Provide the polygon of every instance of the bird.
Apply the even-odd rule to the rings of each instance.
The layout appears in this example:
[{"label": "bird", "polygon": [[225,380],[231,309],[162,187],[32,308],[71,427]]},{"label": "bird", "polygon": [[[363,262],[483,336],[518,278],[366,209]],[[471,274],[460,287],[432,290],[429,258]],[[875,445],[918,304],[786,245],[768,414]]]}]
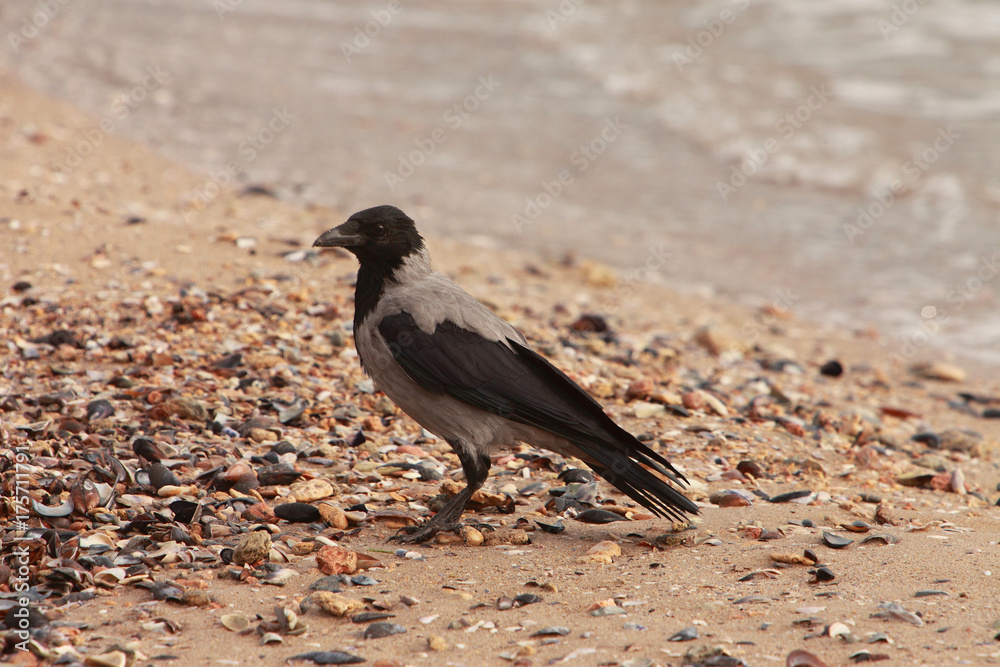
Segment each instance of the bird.
[{"label": "bird", "polygon": [[493,452],[520,442],[582,460],[596,473],[656,516],[684,521],[686,514],[698,514],[698,507],[666,480],[683,487],[689,482],[671,463],[617,424],[591,395],[544,357],[533,351],[522,333],[444,275],[432,270],[428,250],[412,219],[393,205],[380,205],[352,214],[344,223],[323,233],[312,245],[321,248],[337,247],[351,252],[359,262],[354,295],[353,333],[360,364],[379,389],[424,429],[447,442],[457,456],[465,473],[466,487],[449,499],[435,515],[421,525],[405,528],[389,539],[404,543],[424,543],[439,533],[457,530],[469,499],[487,481]]}]

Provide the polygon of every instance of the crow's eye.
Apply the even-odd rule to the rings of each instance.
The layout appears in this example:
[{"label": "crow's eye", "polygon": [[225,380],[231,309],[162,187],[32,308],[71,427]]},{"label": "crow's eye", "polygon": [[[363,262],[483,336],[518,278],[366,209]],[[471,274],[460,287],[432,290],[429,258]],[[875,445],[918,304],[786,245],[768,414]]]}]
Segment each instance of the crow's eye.
[{"label": "crow's eye", "polygon": [[375,233],[380,235],[385,232],[385,227],[383,223],[375,223],[374,228]]}]

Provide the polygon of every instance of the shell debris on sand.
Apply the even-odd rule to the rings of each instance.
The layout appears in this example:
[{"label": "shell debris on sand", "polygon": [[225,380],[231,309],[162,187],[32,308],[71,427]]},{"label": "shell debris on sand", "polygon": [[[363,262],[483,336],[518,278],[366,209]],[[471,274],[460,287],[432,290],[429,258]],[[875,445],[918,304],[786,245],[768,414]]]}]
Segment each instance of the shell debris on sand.
[{"label": "shell debris on sand", "polygon": [[[5,351],[0,399],[0,451],[4,473],[1,586],[13,591],[21,572],[17,549],[26,548],[25,581],[33,590],[28,621],[40,652],[78,662],[162,655],[167,638],[183,664],[216,659],[218,635],[237,651],[258,651],[275,664],[298,655],[313,662],[386,658],[406,664],[427,648],[446,646],[468,663],[492,664],[501,652],[542,664],[588,649],[603,660],[682,660],[685,653],[655,630],[695,628],[707,645],[724,642],[732,660],[758,664],[784,654],[802,638],[794,609],[820,607],[859,640],[884,629],[894,637],[879,650],[897,660],[927,645],[927,662],[976,661],[996,635],[995,566],[1000,389],[940,363],[916,373],[886,363],[885,348],[864,331],[828,332],[786,317],[750,339],[741,333],[755,313],[646,286],[619,300],[613,273],[553,262],[464,248],[440,238],[439,266],[521,328],[538,350],[595,394],[611,416],[683,471],[702,513],[674,532],[576,461],[525,444],[495,455],[492,473],[457,535],[396,554],[384,542],[396,529],[421,523],[464,485],[455,453],[396,410],[362,374],[350,338],[352,262],[329,252],[288,261],[288,251],[345,211],[295,208],[267,196],[224,192],[203,211],[205,225],[178,225],[178,203],[205,180],[109,135],[80,171],[65,175],[49,168],[62,149],[55,136],[92,128],[93,120],[37,100],[4,78],[0,169],[0,241],[11,250],[0,265]],[[353,617],[400,625],[408,632],[367,639]],[[842,664],[852,651],[814,641],[809,646],[829,664]],[[575,562],[600,543],[599,564]],[[75,242],[55,248],[50,239],[69,230]],[[17,612],[16,598],[3,598],[3,616]],[[520,595],[543,591],[545,600],[533,605]],[[254,619],[248,636],[235,614]]]}]

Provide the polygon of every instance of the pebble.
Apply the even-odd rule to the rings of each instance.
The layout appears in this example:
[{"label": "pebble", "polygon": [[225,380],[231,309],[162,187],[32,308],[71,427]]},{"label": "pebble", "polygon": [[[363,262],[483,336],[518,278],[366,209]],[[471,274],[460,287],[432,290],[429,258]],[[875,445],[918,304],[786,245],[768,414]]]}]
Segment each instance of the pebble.
[{"label": "pebble", "polygon": [[351,574],[357,571],[358,567],[358,554],[351,550],[338,546],[325,545],[316,552],[317,568],[324,574],[328,575]]},{"label": "pebble", "polygon": [[840,377],[844,371],[842,364],[836,360],[830,360],[822,365],[819,369],[820,374],[830,377]]},{"label": "pebble", "polygon": [[585,564],[594,563],[611,564],[614,557],[621,556],[621,547],[615,542],[607,540],[596,544],[589,549],[586,554],[577,558],[575,562]]},{"label": "pebble", "polygon": [[349,525],[348,518],[344,510],[329,503],[324,502],[318,505],[320,516],[329,526],[342,530],[346,530]]},{"label": "pebble", "polygon": [[324,610],[334,616],[341,617],[348,616],[364,608],[364,602],[343,596],[337,593],[325,591],[317,591],[311,595],[312,600]]},{"label": "pebble", "polygon": [[966,429],[948,429],[939,433],[940,444],[941,448],[945,450],[970,453],[975,452],[983,441],[983,437],[980,433]]},{"label": "pebble", "polygon": [[289,491],[298,503],[307,503],[324,499],[331,496],[335,493],[335,489],[327,480],[318,479],[306,480],[298,482],[291,485]]},{"label": "pebble", "polygon": [[272,546],[271,535],[265,531],[252,531],[244,536],[234,551],[233,556],[233,563],[237,565],[253,564],[265,559],[269,556]]},{"label": "pebble", "polygon": [[951,382],[961,382],[965,380],[967,375],[965,370],[956,365],[943,362],[929,362],[912,365],[910,371],[919,377],[927,379]]},{"label": "pebble", "polygon": [[752,504],[751,500],[742,493],[735,491],[726,490],[714,492],[709,496],[709,502],[720,507],[740,507],[749,506]]},{"label": "pebble", "polygon": [[484,544],[485,538],[482,532],[470,526],[463,526],[460,530],[460,535],[463,542],[469,546],[479,546]]}]

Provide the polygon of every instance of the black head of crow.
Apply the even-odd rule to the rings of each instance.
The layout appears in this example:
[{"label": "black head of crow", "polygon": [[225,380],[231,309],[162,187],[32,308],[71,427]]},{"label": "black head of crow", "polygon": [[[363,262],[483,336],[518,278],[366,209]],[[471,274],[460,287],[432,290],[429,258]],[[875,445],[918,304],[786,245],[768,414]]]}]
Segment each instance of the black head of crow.
[{"label": "black head of crow", "polygon": [[354,337],[361,363],[381,390],[422,427],[447,441],[459,456],[468,484],[422,527],[397,534],[393,539],[406,542],[422,542],[442,531],[455,529],[472,494],[484,484],[489,472],[491,451],[520,441],[580,459],[625,494],[658,516],[682,519],[684,513],[697,513],[697,506],[675,489],[667,479],[681,485],[687,481],[666,459],[617,425],[591,396],[564,373],[529,348],[523,335],[447,278],[431,270],[429,256],[412,220],[394,206],[380,206],[355,213],[343,224],[322,234],[313,245],[345,248],[357,256],[360,263],[355,298]]}]

